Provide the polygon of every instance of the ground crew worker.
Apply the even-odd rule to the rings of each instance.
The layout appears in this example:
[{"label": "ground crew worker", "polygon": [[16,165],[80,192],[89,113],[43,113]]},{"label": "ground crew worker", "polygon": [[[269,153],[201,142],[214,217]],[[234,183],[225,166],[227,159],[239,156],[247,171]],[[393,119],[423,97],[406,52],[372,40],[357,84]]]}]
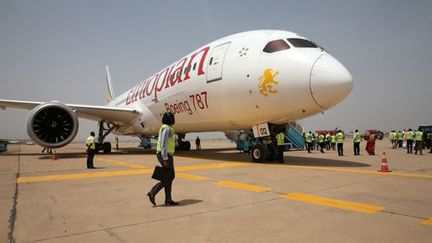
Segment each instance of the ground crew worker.
[{"label": "ground crew worker", "polygon": [[284,154],[283,156],[285,145],[285,135],[283,131],[281,131],[276,135],[278,154],[277,159],[278,159],[280,163],[284,163]]},{"label": "ground crew worker", "polygon": [[406,133],[407,149],[407,153],[412,154],[413,145],[414,133],[413,133],[411,128],[410,127]]},{"label": "ground crew worker", "polygon": [[337,135],[333,134],[331,136],[331,144],[332,150],[335,150],[336,144],[336,136]]},{"label": "ground crew worker", "polygon": [[395,130],[392,130],[389,135],[392,146],[392,149],[396,149],[397,146],[398,136]]},{"label": "ground crew worker", "polygon": [[398,131],[397,135],[398,139],[398,147],[401,148],[402,147],[403,139],[403,135],[402,131]]},{"label": "ground crew worker", "polygon": [[430,142],[431,144],[429,153],[432,153],[432,134],[431,132],[430,138]]},{"label": "ground crew worker", "polygon": [[358,130],[356,129],[353,136],[353,143],[354,151],[354,155],[360,155],[360,150],[361,136]]},{"label": "ground crew worker", "polygon": [[310,130],[305,136],[305,143],[306,141],[308,153],[311,153],[312,145],[312,134]]},{"label": "ground crew worker", "polygon": [[331,136],[328,132],[325,136],[326,145],[326,149],[329,150],[330,150],[331,144]]},{"label": "ground crew worker", "polygon": [[415,132],[414,136],[416,144],[415,148],[415,152],[416,156],[418,151],[421,152],[418,154],[422,155],[423,145],[423,133],[421,129],[420,130]]},{"label": "ground crew worker", "polygon": [[426,143],[426,147],[428,150],[431,146],[431,142],[432,138],[431,139],[432,133],[430,132],[424,132],[425,135],[426,133],[426,138],[424,140]]},{"label": "ground crew worker", "polygon": [[201,141],[199,137],[197,136],[196,140],[195,141],[196,146],[196,150],[201,150],[201,146],[200,141]]},{"label": "ground crew worker", "polygon": [[165,112],[163,115],[162,122],[163,124],[160,128],[158,137],[157,150],[157,158],[161,165],[167,170],[168,178],[165,179],[157,183],[147,194],[151,203],[156,206],[155,198],[158,192],[163,188],[165,189],[165,205],[178,205],[178,202],[173,201],[171,196],[172,182],[175,177],[174,164],[173,155],[175,151],[175,131],[171,126],[175,124],[175,120],[174,115],[170,112]]},{"label": "ground crew worker", "polygon": [[316,146],[316,142],[315,133],[312,133],[312,148],[311,149],[312,151],[315,150]]},{"label": "ground crew worker", "polygon": [[340,130],[338,130],[338,133],[336,135],[336,143],[338,151],[338,155],[341,156],[343,156],[343,149],[344,135],[342,131]]},{"label": "ground crew worker", "polygon": [[318,141],[320,148],[321,153],[324,153],[324,149],[323,151],[325,144],[325,136],[323,134],[319,134],[318,137]]},{"label": "ground crew worker", "polygon": [[93,131],[89,134],[91,135],[86,139],[86,143],[87,161],[87,168],[90,169],[95,169],[93,160],[94,158],[96,146],[95,141],[95,134]]}]

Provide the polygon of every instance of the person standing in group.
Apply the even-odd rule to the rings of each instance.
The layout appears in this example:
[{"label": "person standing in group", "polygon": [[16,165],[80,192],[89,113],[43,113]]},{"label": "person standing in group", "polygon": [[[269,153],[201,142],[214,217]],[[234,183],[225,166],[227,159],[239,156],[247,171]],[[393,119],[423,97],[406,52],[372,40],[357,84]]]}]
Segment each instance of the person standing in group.
[{"label": "person standing in group", "polygon": [[344,136],[343,132],[340,130],[339,129],[336,135],[336,142],[338,153],[339,156],[343,156],[343,150]]},{"label": "person standing in group", "polygon": [[306,135],[305,133],[305,141],[307,146],[306,146],[309,154],[310,152],[311,154],[312,145],[313,147],[312,142],[312,134],[310,130]]},{"label": "person standing in group", "polygon": [[398,135],[397,133],[398,139],[398,148],[402,148],[403,140],[403,135],[402,131],[398,131]]},{"label": "person standing in group", "polygon": [[419,130],[415,132],[414,136],[416,145],[415,148],[415,153],[417,156],[417,154],[419,150],[419,154],[422,155],[423,145],[423,133],[421,129],[419,129]]},{"label": "person standing in group", "polygon": [[406,141],[407,143],[406,148],[407,146],[407,152],[408,154],[412,154],[413,145],[414,133],[413,133],[411,128],[410,127],[406,133]]},{"label": "person standing in group", "polygon": [[195,139],[196,150],[201,150],[201,148],[200,141],[201,141],[199,137],[197,135],[196,141]]},{"label": "person standing in group", "polygon": [[369,155],[375,155],[375,144],[376,138],[374,133],[373,132],[369,132],[367,139],[366,151],[367,151]]},{"label": "person standing in group", "polygon": [[95,169],[93,160],[94,158],[96,146],[95,141],[95,134],[93,131],[89,134],[91,135],[86,139],[86,143],[87,161],[87,168],[90,169]]},{"label": "person standing in group", "polygon": [[391,144],[392,145],[392,149],[396,149],[397,147],[398,139],[398,135],[395,130],[392,130],[389,135]]},{"label": "person standing in group", "polygon": [[429,153],[432,153],[432,133],[430,136],[430,142],[431,144]]},{"label": "person standing in group", "polygon": [[325,140],[325,136],[323,134],[319,134],[318,137],[318,141],[320,148],[321,153],[324,153]]},{"label": "person standing in group", "polygon": [[330,133],[326,133],[325,137],[326,149],[329,150],[330,150],[331,146],[331,137]]},{"label": "person standing in group", "polygon": [[353,136],[354,155],[360,155],[360,150],[361,136],[358,130],[356,129]]},{"label": "person standing in group", "polygon": [[170,112],[166,112],[163,114],[162,121],[163,125],[160,127],[159,131],[157,147],[157,152],[156,156],[161,165],[168,171],[169,177],[157,183],[147,194],[151,203],[156,206],[155,198],[158,192],[163,188],[165,189],[165,205],[178,205],[179,203],[172,200],[171,193],[172,187],[172,183],[175,177],[174,165],[173,154],[174,156],[176,142],[175,141],[175,132],[172,127],[175,123],[175,119],[174,115]]},{"label": "person standing in group", "polygon": [[331,137],[331,146],[332,150],[335,150],[336,146],[336,134],[332,134]]},{"label": "person standing in group", "polygon": [[276,135],[278,155],[277,158],[278,159],[280,163],[284,163],[284,156],[285,140],[285,135],[283,131],[281,131]]}]

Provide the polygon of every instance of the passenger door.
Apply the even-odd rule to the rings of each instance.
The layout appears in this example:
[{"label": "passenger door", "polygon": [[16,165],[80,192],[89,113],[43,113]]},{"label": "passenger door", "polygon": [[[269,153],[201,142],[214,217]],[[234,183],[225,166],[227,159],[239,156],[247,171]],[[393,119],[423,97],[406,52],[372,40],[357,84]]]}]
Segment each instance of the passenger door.
[{"label": "passenger door", "polygon": [[217,46],[214,48],[211,54],[207,68],[207,83],[217,81],[222,79],[223,73],[223,65],[226,53],[230,44],[230,42],[229,42]]}]

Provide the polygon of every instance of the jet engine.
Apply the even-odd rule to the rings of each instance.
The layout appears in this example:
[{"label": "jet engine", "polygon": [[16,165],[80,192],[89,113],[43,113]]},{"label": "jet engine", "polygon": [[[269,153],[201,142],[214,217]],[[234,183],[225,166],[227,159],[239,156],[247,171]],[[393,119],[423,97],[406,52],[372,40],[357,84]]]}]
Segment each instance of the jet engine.
[{"label": "jet engine", "polygon": [[42,104],[34,108],[30,113],[27,120],[27,133],[33,141],[43,147],[56,148],[62,147],[70,143],[75,137],[77,133],[79,124],[77,116],[71,108],[59,102],[52,101],[52,102]]}]

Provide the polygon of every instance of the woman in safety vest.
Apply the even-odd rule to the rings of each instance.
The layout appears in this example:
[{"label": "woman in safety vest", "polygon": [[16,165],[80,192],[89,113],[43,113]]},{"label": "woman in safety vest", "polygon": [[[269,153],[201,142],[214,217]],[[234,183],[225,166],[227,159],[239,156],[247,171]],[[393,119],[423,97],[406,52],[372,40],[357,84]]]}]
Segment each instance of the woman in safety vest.
[{"label": "woman in safety vest", "polygon": [[175,151],[175,131],[171,126],[175,124],[175,119],[173,114],[169,112],[165,112],[163,116],[162,121],[163,125],[160,127],[157,146],[157,158],[158,160],[164,168],[168,169],[168,174],[167,178],[157,183],[147,194],[151,203],[156,207],[155,197],[159,191],[163,188],[165,189],[165,205],[178,205],[178,202],[172,201],[171,194],[172,182],[175,176],[174,167],[173,155]]}]

